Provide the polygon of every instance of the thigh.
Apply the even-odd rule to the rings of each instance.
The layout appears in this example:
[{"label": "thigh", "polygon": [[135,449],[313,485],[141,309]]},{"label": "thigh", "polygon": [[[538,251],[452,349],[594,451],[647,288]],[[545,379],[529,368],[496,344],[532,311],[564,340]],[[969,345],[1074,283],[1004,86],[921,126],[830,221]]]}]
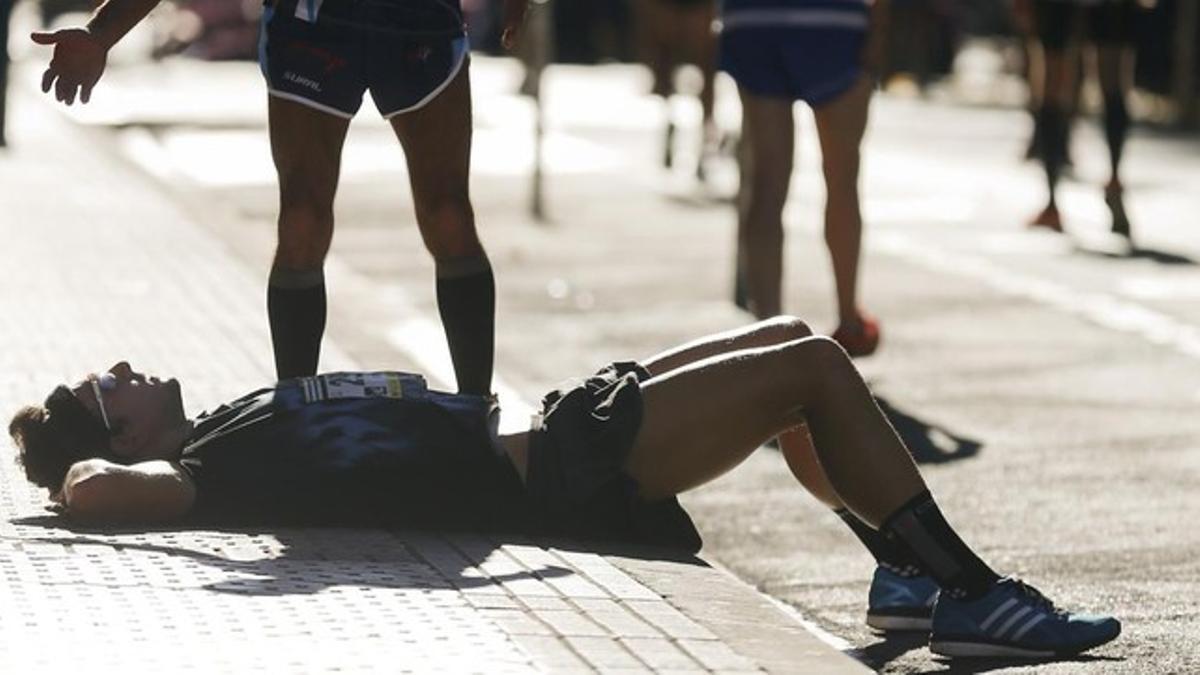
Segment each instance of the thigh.
[{"label": "thigh", "polygon": [[472,136],[472,103],[469,82],[469,64],[465,63],[455,77],[442,92],[426,105],[414,111],[392,117],[390,122],[404,150],[418,215],[449,199],[467,204]]},{"label": "thigh", "polygon": [[797,346],[815,338],[806,338],[798,341],[721,354],[651,378],[643,384],[643,422],[624,466],[639,485],[644,499],[656,499],[692,489],[731,470],[764,442],[805,420],[795,392],[814,386],[812,375],[797,371]]},{"label": "thigh", "polygon": [[811,328],[801,320],[794,317],[783,315],[715,334],[708,335],[659,353],[640,363],[653,375],[661,375],[669,371],[712,356],[745,349],[775,345],[813,335]]},{"label": "thigh", "polygon": [[268,104],[268,122],[272,156],[278,173],[281,201],[285,207],[299,200],[331,205],[338,180],[342,150],[349,123],[348,119],[314,109],[301,103],[272,96]]},{"label": "thigh", "polygon": [[751,172],[755,202],[769,196],[762,193],[769,190],[771,199],[778,201],[785,199],[793,167],[794,149],[794,132],[793,101],[789,98],[779,98],[759,95],[739,86],[739,92],[742,103],[743,123],[749,143],[747,150]]},{"label": "thigh", "polygon": [[860,147],[867,123],[870,98],[872,94],[873,84],[870,78],[864,75],[847,91],[813,110],[822,152],[827,184],[842,181],[857,181]]}]

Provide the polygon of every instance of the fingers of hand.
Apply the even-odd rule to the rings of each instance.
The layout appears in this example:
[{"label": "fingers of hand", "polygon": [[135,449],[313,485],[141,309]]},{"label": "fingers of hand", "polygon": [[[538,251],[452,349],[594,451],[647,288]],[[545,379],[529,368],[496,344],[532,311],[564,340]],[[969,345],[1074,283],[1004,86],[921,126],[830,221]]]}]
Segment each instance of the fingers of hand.
[{"label": "fingers of hand", "polygon": [[30,34],[30,37],[33,42],[44,45],[49,45],[57,43],[59,39],[59,31],[52,32],[36,31]]},{"label": "fingers of hand", "polygon": [[74,81],[68,82],[60,76],[56,83],[56,99],[70,106],[74,101],[78,84]]},{"label": "fingers of hand", "polygon": [[56,76],[55,70],[51,67],[46,70],[43,75],[41,84],[42,90],[45,94],[49,92]]}]

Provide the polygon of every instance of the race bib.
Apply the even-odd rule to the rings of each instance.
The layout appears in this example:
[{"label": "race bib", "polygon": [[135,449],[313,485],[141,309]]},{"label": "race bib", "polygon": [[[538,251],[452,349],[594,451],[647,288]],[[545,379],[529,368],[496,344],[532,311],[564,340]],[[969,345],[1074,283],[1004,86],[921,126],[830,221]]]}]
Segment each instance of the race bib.
[{"label": "race bib", "polygon": [[427,391],[425,378],[417,374],[394,372],[337,372],[302,378],[301,383],[306,403],[337,399],[389,398],[397,399],[418,397]]}]

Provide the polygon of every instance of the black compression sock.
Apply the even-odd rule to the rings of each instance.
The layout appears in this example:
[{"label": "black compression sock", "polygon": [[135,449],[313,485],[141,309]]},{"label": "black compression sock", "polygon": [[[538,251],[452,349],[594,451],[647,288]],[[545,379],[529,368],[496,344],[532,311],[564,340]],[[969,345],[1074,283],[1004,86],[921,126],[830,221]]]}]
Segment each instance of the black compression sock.
[{"label": "black compression sock", "polygon": [[268,291],[268,314],[277,375],[280,380],[296,377],[309,376],[316,374],[322,336],[325,328],[327,303],[323,272],[318,269],[303,272],[272,270]]},{"label": "black compression sock", "polygon": [[459,390],[463,393],[483,395],[490,395],[494,353],[495,287],[493,274],[487,257],[482,254],[476,257],[462,258],[436,262],[436,290],[438,307],[452,359]]},{"label": "black compression sock", "polygon": [[965,544],[948,524],[928,491],[922,491],[885,520],[881,531],[903,543],[920,562],[922,568],[937,581],[942,590],[957,599],[972,600],[984,595],[999,576]]},{"label": "black compression sock", "polygon": [[1112,176],[1117,176],[1117,168],[1120,162],[1125,141],[1127,137],[1130,120],[1124,97],[1120,94],[1110,94],[1105,96],[1104,103],[1104,122],[1106,138],[1109,147]]},{"label": "black compression sock", "polygon": [[900,542],[889,539],[880,531],[869,526],[847,509],[842,508],[834,511],[846,524],[873,556],[878,565],[897,575],[908,578],[925,574],[917,560]]}]

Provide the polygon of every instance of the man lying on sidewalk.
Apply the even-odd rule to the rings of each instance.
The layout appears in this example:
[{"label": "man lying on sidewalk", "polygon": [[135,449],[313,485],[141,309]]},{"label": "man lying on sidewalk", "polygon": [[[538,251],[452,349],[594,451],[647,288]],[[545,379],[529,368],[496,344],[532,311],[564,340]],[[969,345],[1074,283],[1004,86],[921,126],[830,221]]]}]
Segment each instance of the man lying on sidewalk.
[{"label": "man lying on sidewalk", "polygon": [[[706,337],[637,363],[614,363],[585,381],[547,395],[542,412],[528,432],[500,436],[491,431],[494,407],[488,398],[430,391],[421,376],[398,373],[339,373],[288,380],[245,396],[193,420],[184,416],[179,383],[138,374],[124,361],[73,386],[57,386],[42,405],[22,408],[9,425],[28,479],[50,491],[68,515],[81,521],[130,525],[168,522],[283,523],[365,523],[400,527],[550,534],[699,549],[699,537],[675,496],[731,469],[767,440],[777,436],[786,462],[799,481],[842,515],[879,561],[868,622],[879,628],[929,628],[933,652],[951,656],[1064,656],[1107,643],[1121,632],[1115,618],[1066,613],[1016,578],[1001,578],[970,549],[947,523],[907,452],[842,348],[797,320],[782,317],[734,331]],[[890,599],[884,589],[906,590]]]}]

